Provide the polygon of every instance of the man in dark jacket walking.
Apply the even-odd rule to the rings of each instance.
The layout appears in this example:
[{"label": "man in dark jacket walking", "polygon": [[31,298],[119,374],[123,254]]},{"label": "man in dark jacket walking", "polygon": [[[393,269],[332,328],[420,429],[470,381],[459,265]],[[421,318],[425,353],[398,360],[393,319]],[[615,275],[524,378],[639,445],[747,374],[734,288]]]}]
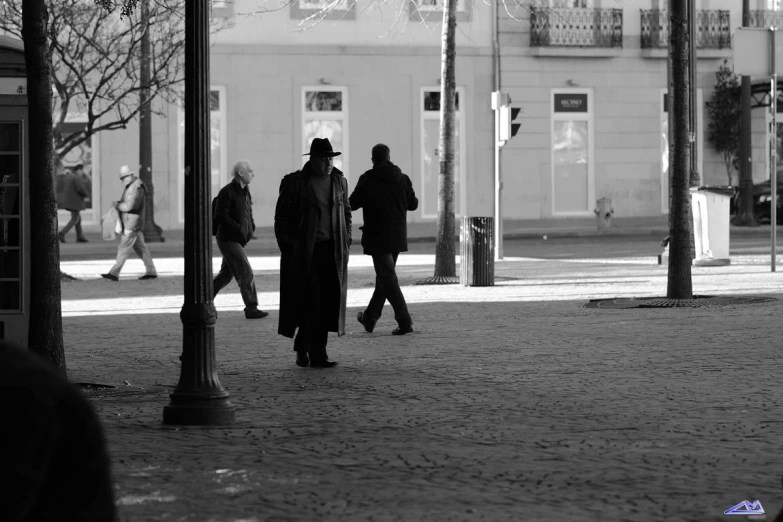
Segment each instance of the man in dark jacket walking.
[{"label": "man in dark jacket walking", "polygon": [[367,332],[372,332],[381,315],[384,304],[387,298],[393,308],[398,327],[392,331],[392,335],[403,335],[413,331],[411,318],[396,275],[396,263],[400,252],[407,251],[407,231],[406,212],[416,210],[418,203],[409,177],[391,162],[389,146],[378,144],[372,148],[372,158],[373,168],[361,176],[354,191],[349,198],[351,210],[363,208],[364,220],[362,242],[364,254],[372,256],[376,277],[376,283],[373,295],[366,309],[358,313],[357,318]]},{"label": "man in dark jacket walking", "polygon": [[60,242],[65,243],[65,236],[71,229],[75,227],[77,242],[81,243],[88,242],[83,233],[80,214],[84,207],[84,200],[90,195],[88,191],[82,164],[77,164],[65,175],[64,180],[63,191],[58,194],[58,207],[69,211],[71,216],[69,222],[59,231],[58,235]]},{"label": "man in dark jacket walking", "polygon": [[303,367],[329,368],[338,363],[329,360],[326,350],[329,331],[337,332],[338,336],[344,335],[347,292],[347,269],[351,239],[351,212],[348,200],[347,182],[340,170],[334,167],[332,158],[342,153],[334,152],[328,139],[315,138],[312,142],[309,155],[310,159],[302,169],[282,178],[275,214],[275,233],[281,254],[280,309],[278,333],[291,339],[298,328],[293,347],[297,354],[296,364]]},{"label": "man in dark jacket walking", "polygon": [[213,299],[234,277],[237,281],[245,307],[245,317],[250,319],[267,317],[269,313],[258,309],[258,300],[253,271],[244,249],[255,229],[252,213],[252,201],[248,187],[254,176],[254,172],[249,162],[242,160],[236,163],[232,171],[232,181],[221,189],[214,202],[213,231],[223,258],[220,270],[213,282]]}]

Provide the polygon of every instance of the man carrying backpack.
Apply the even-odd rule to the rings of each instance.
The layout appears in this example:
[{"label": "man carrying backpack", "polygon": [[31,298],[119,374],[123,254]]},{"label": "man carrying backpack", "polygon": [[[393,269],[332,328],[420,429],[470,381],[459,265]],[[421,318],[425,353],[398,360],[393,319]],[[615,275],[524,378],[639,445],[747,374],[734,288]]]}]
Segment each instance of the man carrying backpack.
[{"label": "man carrying backpack", "polygon": [[264,318],[270,314],[258,309],[258,300],[253,271],[244,249],[255,229],[252,213],[252,202],[248,187],[255,175],[248,161],[239,160],[232,169],[232,181],[222,188],[213,202],[213,234],[223,257],[220,270],[213,281],[213,299],[234,277],[237,281],[245,307],[244,313],[247,319]]}]

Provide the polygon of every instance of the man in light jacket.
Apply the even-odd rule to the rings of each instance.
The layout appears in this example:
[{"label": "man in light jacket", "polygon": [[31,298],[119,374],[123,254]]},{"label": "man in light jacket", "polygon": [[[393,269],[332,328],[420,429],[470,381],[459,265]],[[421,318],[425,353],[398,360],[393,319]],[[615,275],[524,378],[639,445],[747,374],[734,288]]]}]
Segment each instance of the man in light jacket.
[{"label": "man in light jacket", "polygon": [[364,220],[362,242],[364,254],[372,256],[376,277],[375,289],[371,299],[365,310],[358,313],[356,318],[370,334],[381,315],[384,304],[387,298],[393,308],[398,327],[392,331],[392,335],[403,335],[413,331],[412,320],[399,284],[396,272],[396,263],[400,252],[407,251],[407,229],[406,212],[416,210],[418,206],[418,200],[415,195],[410,178],[391,162],[389,146],[379,144],[373,147],[371,158],[374,167],[360,176],[355,189],[349,199],[352,211],[363,208]]},{"label": "man in light jacket", "polygon": [[100,276],[111,281],[118,281],[121,270],[132,251],[140,257],[145,265],[146,273],[138,279],[142,280],[153,279],[157,278],[156,270],[149,251],[144,240],[143,228],[144,220],[144,211],[146,195],[146,185],[126,166],[122,166],[119,176],[125,187],[120,200],[113,203],[119,213],[122,224],[122,233],[119,244],[116,263],[109,272]]}]

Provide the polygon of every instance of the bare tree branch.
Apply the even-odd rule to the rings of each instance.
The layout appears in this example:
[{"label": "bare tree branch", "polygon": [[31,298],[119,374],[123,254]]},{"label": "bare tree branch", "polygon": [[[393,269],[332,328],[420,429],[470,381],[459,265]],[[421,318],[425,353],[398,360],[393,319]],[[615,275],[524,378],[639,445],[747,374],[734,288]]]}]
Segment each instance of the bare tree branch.
[{"label": "bare tree branch", "polygon": [[[150,10],[149,26],[142,24],[136,9],[137,0],[111,1],[58,0],[49,3],[48,32],[50,39],[50,61],[53,87],[56,94],[53,98],[53,135],[55,151],[60,159],[98,132],[124,128],[138,116],[141,107],[139,94],[145,87],[149,89],[151,101],[158,97],[168,102],[181,100],[181,85],[184,80],[184,0],[154,0]],[[0,0],[0,29],[21,38],[22,0]],[[149,85],[140,85],[140,43],[145,31],[149,31],[151,50],[151,74]],[[64,133],[59,131],[75,112],[83,117],[84,128],[76,132]],[[212,20],[211,29],[215,33],[231,23],[224,20]],[[154,112],[164,118],[167,114],[156,104]]]}]

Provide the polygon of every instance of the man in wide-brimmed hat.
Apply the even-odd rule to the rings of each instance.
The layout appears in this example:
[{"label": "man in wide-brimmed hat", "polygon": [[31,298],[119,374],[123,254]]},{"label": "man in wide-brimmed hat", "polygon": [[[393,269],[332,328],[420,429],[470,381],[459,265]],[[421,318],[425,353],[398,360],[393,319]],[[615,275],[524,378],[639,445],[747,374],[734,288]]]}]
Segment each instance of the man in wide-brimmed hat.
[{"label": "man in wide-brimmed hat", "polygon": [[348,200],[348,186],[342,172],[333,166],[333,158],[342,154],[334,151],[328,139],[316,138],[312,141],[309,154],[310,158],[300,170],[287,175],[282,179],[275,214],[275,234],[281,253],[280,309],[278,334],[295,339],[296,364],[303,367],[328,368],[338,364],[329,360],[326,348],[329,332],[336,332],[340,336],[344,335],[347,291],[347,269],[351,239],[351,212]]},{"label": "man in wide-brimmed hat", "polygon": [[142,260],[145,266],[146,273],[139,280],[153,279],[157,278],[156,270],[149,251],[144,240],[143,228],[146,193],[146,186],[128,166],[121,166],[119,177],[125,187],[120,200],[113,203],[120,216],[122,224],[122,234],[120,240],[116,262],[109,272],[101,275],[103,278],[118,282],[120,273],[131,252],[135,252]]}]

